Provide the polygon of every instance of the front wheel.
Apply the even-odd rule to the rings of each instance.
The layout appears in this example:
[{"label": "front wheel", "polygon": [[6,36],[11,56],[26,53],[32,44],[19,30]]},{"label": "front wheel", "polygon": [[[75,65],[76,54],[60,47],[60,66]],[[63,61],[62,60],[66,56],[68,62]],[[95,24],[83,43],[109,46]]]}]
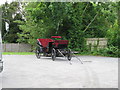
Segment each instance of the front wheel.
[{"label": "front wheel", "polygon": [[68,49],[67,52],[67,59],[70,61],[72,57],[72,53],[70,49]]},{"label": "front wheel", "polygon": [[56,58],[56,51],[53,47],[51,55],[52,57],[53,62]]}]

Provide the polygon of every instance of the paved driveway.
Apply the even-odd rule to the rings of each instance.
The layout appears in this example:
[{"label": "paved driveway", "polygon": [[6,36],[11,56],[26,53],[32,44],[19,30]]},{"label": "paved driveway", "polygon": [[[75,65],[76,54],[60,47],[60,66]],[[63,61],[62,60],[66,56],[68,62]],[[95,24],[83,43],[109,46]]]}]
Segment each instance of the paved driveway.
[{"label": "paved driveway", "polygon": [[2,73],[2,87],[5,88],[118,88],[118,60],[117,58],[89,56],[79,56],[79,57],[83,62],[85,64],[81,64],[74,56],[72,59],[72,64],[71,66],[70,62],[63,58],[59,57],[58,57],[56,61],[52,61],[51,57],[43,57],[40,59],[36,59],[35,55],[5,55],[3,56],[4,62],[4,70]]}]

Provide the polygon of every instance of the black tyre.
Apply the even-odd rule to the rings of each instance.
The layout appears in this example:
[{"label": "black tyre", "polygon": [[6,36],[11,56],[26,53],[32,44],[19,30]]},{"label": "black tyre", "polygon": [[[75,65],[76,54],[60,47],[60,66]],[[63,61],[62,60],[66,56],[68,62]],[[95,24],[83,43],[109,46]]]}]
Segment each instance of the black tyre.
[{"label": "black tyre", "polygon": [[52,57],[53,62],[56,58],[56,51],[53,47],[51,55]]},{"label": "black tyre", "polygon": [[41,51],[39,50],[42,48],[37,47],[35,53],[37,58],[40,59],[41,55]]},{"label": "black tyre", "polygon": [[68,49],[67,52],[67,59],[70,61],[72,57],[72,53],[70,49]]}]

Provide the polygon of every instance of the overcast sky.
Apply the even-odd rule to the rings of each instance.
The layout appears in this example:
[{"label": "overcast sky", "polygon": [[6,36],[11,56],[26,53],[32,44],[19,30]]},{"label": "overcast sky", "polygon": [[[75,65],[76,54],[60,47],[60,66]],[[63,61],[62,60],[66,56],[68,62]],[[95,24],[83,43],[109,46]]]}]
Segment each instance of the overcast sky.
[{"label": "overcast sky", "polygon": [[0,0],[0,5],[3,4],[7,1],[9,3],[15,0]]}]

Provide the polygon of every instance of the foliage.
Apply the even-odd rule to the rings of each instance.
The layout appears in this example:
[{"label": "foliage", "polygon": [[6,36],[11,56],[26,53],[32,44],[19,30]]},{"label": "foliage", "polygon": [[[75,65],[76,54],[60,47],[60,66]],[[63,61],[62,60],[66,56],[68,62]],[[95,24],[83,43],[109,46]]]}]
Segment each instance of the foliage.
[{"label": "foliage", "polygon": [[118,57],[116,56],[120,57],[120,41],[119,43],[120,39],[120,22],[119,24],[120,18],[120,5],[119,7],[120,3],[119,1],[116,5],[117,8],[115,9],[117,12],[117,16],[116,14],[117,20],[116,18],[114,22],[111,26],[110,24],[110,27],[107,31],[107,35],[106,36],[108,39],[108,48],[104,48],[106,49],[102,51],[104,51],[103,54],[106,54],[110,56],[114,56]]},{"label": "foliage", "polygon": [[110,46],[109,47],[99,50],[98,54],[100,55],[109,56],[120,57],[119,55],[118,48],[119,47]]},{"label": "foliage", "polygon": [[[94,54],[96,54],[100,52],[96,50],[92,52],[86,47],[85,38],[102,38],[106,37],[109,39],[108,42],[108,49],[105,49],[105,53],[110,54],[108,53],[111,49],[111,46],[117,48],[120,44],[118,44],[118,39],[120,42],[120,36],[117,34],[120,34],[119,23],[120,14],[119,3],[115,2],[88,2],[38,2],[34,2],[30,3],[21,3],[22,7],[23,5],[21,14],[19,13],[18,17],[14,18],[12,16],[18,10],[19,12],[19,3],[11,3],[10,5],[6,3],[3,7],[4,12],[5,10],[4,16],[11,21],[10,30],[9,34],[6,38],[8,42],[22,42],[29,43],[33,45],[35,45],[36,41],[36,39],[41,38],[49,38],[53,35],[59,35],[66,39],[70,41],[69,46],[69,48],[82,52],[88,52]],[[15,6],[15,7],[12,6],[16,5]],[[9,17],[6,16],[9,15]],[[6,8],[9,7],[8,9]]]},{"label": "foliage", "polygon": [[[21,32],[21,31],[18,26],[18,23],[13,22],[16,20],[21,20],[22,22],[23,18],[22,20],[22,15],[20,13],[19,11],[18,13],[19,9],[19,3],[17,2],[13,2],[9,4],[7,2],[3,5],[2,6],[2,12],[3,10],[2,16],[3,20],[2,18],[2,32],[3,42],[12,42],[10,43],[14,42],[13,43],[17,42],[18,37],[16,33]],[[9,24],[9,31],[8,34],[5,28],[5,24],[6,20]]]},{"label": "foliage", "polygon": [[[24,23],[25,24],[20,25],[20,29],[24,32],[18,34],[19,38],[18,41],[23,42],[23,41],[26,42],[33,44],[35,43],[37,38],[47,38],[51,36],[52,35],[60,35],[69,40],[70,42],[70,48],[80,48],[80,50],[84,49],[85,43],[85,42],[84,38],[89,37],[105,37],[106,33],[107,30],[112,23],[113,22],[114,22],[116,18],[115,5],[117,4],[113,3],[98,3],[98,4],[90,2],[84,3],[86,2],[76,3],[65,3],[61,2],[57,3],[53,2],[36,2],[32,3],[28,3],[28,4],[25,8],[25,12],[26,12],[25,16],[26,20]],[[109,16],[107,15],[111,15],[112,16],[112,20]],[[107,18],[105,17],[108,16]]]},{"label": "foliage", "polygon": [[120,41],[120,35],[119,37],[120,33],[120,27],[119,29],[117,19],[112,27],[111,25],[111,27],[107,32],[107,36],[109,40],[108,41],[108,45],[118,46],[119,48],[120,44],[118,44],[118,41]]},{"label": "foliage", "polygon": [[116,57],[120,57],[120,52],[118,48],[119,47],[112,46],[110,46],[99,50],[95,50],[91,51],[85,50],[83,52],[79,52],[79,53],[75,55],[94,55],[97,56],[95,55],[99,56],[103,56]]}]

